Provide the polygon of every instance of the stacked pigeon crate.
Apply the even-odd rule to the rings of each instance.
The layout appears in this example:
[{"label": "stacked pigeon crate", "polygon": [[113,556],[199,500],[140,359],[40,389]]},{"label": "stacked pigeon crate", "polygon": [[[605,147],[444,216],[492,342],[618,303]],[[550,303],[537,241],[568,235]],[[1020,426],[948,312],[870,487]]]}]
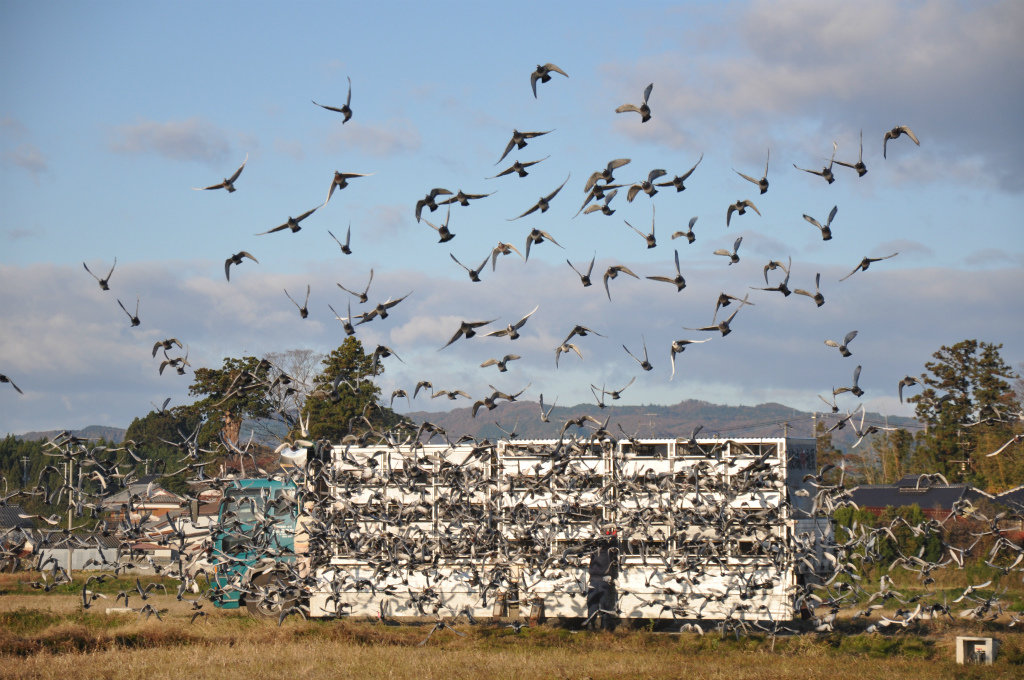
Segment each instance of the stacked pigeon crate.
[{"label": "stacked pigeon crate", "polygon": [[587,558],[597,539],[614,530],[620,546],[618,601],[621,616],[649,618],[792,619],[795,587],[803,577],[797,564],[826,565],[813,521],[791,503],[806,504],[804,475],[815,470],[814,441],[774,439],[516,440],[485,446],[388,446],[336,449],[330,478],[330,511],[318,517],[336,543],[314,571],[319,580],[311,601],[312,615],[376,615],[382,606],[397,616],[524,614],[530,605],[542,602],[547,616],[586,616]]},{"label": "stacked pigeon crate", "polygon": [[433,473],[434,515],[435,519],[431,571],[438,604],[446,607],[442,614],[454,614],[465,611],[474,616],[489,614],[488,603],[503,586],[504,574],[499,526],[490,505],[494,484],[492,474],[493,447],[460,446],[436,451],[429,456],[434,465]]},{"label": "stacked pigeon crate", "polygon": [[[332,544],[319,555],[313,555],[313,574],[318,579],[310,597],[311,614],[315,616],[350,615],[376,615],[380,609],[382,596],[397,593],[430,592],[437,577],[421,567],[432,562],[437,548],[435,508],[437,504],[436,472],[441,455],[452,454],[448,447],[434,446],[412,448],[380,445],[376,447],[334,447],[326,491],[330,501],[313,510],[332,537]],[[429,613],[430,602],[410,596],[391,598],[388,604],[397,616],[421,616]]]},{"label": "stacked pigeon crate", "polygon": [[656,569],[641,565],[625,569],[621,587],[624,593],[621,606],[633,616],[654,617],[660,609],[682,618],[779,618],[791,618],[792,608],[787,592],[794,582],[787,544],[789,511],[786,503],[784,455],[785,440],[730,440],[674,441],[668,446],[672,485],[671,542]]},{"label": "stacked pigeon crate", "polygon": [[662,573],[674,573],[677,526],[676,518],[683,503],[687,502],[680,484],[684,481],[679,475],[673,440],[622,440],[614,456],[614,485],[616,496],[614,524],[620,544],[620,573],[617,585],[618,603],[623,615],[655,618],[672,615],[670,610],[662,610],[669,587],[660,583]]},{"label": "stacked pigeon crate", "polygon": [[501,531],[509,546],[516,568],[514,593],[522,611],[536,603],[543,602],[546,616],[586,617],[585,585],[577,559],[612,520],[614,500],[608,465],[616,443],[611,440],[569,443],[555,440],[515,440],[498,443],[497,470],[501,492],[500,500]]}]

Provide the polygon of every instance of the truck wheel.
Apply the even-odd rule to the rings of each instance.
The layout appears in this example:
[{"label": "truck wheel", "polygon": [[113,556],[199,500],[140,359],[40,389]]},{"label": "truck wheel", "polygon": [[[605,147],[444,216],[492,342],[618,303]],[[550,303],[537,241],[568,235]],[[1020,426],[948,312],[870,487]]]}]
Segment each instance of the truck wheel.
[{"label": "truck wheel", "polygon": [[266,572],[252,578],[251,585],[267,590],[267,595],[261,599],[258,595],[251,595],[246,598],[245,605],[250,615],[259,619],[277,619],[283,611],[287,610],[297,604],[297,597],[288,593],[288,583],[281,575],[273,572]]}]

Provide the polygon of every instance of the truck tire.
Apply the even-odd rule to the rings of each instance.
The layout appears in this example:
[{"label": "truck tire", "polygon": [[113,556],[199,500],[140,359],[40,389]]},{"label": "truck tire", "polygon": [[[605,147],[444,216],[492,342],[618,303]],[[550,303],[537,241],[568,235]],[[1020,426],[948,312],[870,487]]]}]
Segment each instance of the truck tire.
[{"label": "truck tire", "polygon": [[288,584],[286,580],[281,574],[272,571],[259,574],[251,579],[251,584],[267,591],[267,596],[262,598],[256,595],[246,596],[245,605],[250,615],[258,619],[278,619],[281,613],[291,608],[297,604],[297,598],[288,592]]}]

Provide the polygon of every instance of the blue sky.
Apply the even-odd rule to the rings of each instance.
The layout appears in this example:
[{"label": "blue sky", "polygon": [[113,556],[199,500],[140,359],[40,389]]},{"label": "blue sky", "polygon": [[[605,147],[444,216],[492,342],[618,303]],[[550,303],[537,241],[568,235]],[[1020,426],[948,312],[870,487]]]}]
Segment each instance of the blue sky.
[{"label": "blue sky", "polygon": [[[1016,2],[800,3],[522,3],[516,12],[468,3],[370,5],[237,3],[7,3],[0,8],[0,189],[0,369],[26,392],[0,391],[0,432],[129,422],[165,397],[185,401],[190,377],[158,372],[151,345],[173,335],[187,345],[192,365],[219,366],[223,357],[305,348],[328,352],[345,337],[327,304],[344,314],[350,297],[334,284],[362,289],[372,268],[371,304],[412,292],[391,317],[358,327],[365,347],[387,344],[406,362],[386,361],[385,392],[423,380],[483,396],[494,386],[568,404],[591,400],[590,383],[617,388],[638,376],[622,398],[628,403],[671,403],[692,398],[725,403],[779,402],[810,410],[861,366],[868,409],[908,415],[895,396],[900,377],[918,374],[937,348],[969,337],[1004,344],[1003,357],[1015,367],[1024,362],[1022,335],[1024,140],[1021,130],[1024,9]],[[588,175],[615,158],[631,158],[615,177],[628,185],[660,167],[671,176],[688,170],[704,154],[684,193],[667,188],[627,203],[624,187],[613,202],[614,215],[577,215]],[[434,187],[493,195],[451,211],[449,244],[413,217],[416,201]],[[505,256],[474,285],[448,255],[474,267],[501,240],[522,250],[531,227],[546,230],[560,243],[535,246],[528,262]],[[519,341],[477,337],[438,351],[463,320],[498,320],[484,331],[516,320],[539,304]],[[790,287],[812,289],[818,272],[827,304],[761,291],[764,264],[792,257]],[[756,303],[738,313],[729,336],[683,330],[710,324],[716,298],[723,290]],[[324,202],[334,171],[364,173],[302,223],[302,231],[256,235]],[[868,175],[837,166],[834,185],[792,167],[821,168],[830,159],[855,160],[861,130]],[[577,322],[608,336],[579,340],[584,358],[564,357],[555,371],[554,349]],[[550,132],[496,164],[514,129]],[[530,92],[529,72],[549,60],[568,72]],[[686,351],[671,381],[668,346],[673,339],[713,339]],[[899,123],[912,127],[922,146],[900,137],[882,159],[882,133]],[[626,265],[642,279],[616,278],[609,302],[599,277],[612,264]],[[823,218],[837,205],[833,240],[824,242],[802,214]],[[570,177],[548,212],[510,221]],[[642,277],[674,274],[675,249],[688,285],[682,292]],[[651,82],[651,121],[614,109],[639,100]],[[223,259],[244,248],[260,259],[234,268],[230,284],[223,278]],[[235,192],[193,190],[229,176],[248,157]],[[596,256],[595,286],[584,289],[564,260],[581,266]],[[516,160],[543,160],[526,176],[488,179]],[[762,196],[733,170],[760,177],[770,148],[769,192]],[[522,354],[505,375],[478,366],[485,358]],[[822,342],[859,329],[846,360]],[[621,345],[637,353],[645,340],[656,369],[642,373]],[[343,104],[352,78],[352,121],[312,104]],[[658,246],[651,250],[624,222],[649,229],[653,209]],[[727,206],[748,198],[761,210],[724,222]],[[81,264],[104,274],[118,257],[109,291],[101,291]],[[743,235],[738,265],[711,254]],[[838,282],[865,256],[899,255]],[[309,319],[302,320],[283,290],[300,299],[310,285]],[[668,238],[696,215],[696,243]],[[353,255],[344,256],[326,232],[342,237],[351,223]],[[116,300],[133,310],[137,297],[142,325],[132,329]],[[420,398],[412,408],[430,410],[451,405]],[[436,225],[445,219],[445,208],[425,216]]]}]

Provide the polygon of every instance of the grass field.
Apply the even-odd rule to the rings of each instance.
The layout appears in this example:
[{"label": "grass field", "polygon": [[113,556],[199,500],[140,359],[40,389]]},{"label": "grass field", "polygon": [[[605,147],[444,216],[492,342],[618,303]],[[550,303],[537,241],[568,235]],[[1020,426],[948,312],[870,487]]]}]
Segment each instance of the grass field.
[{"label": "grass field", "polygon": [[[464,637],[447,630],[436,631],[425,645],[419,646],[432,629],[431,623],[390,626],[355,620],[306,621],[292,616],[279,626],[276,621],[257,621],[240,612],[217,610],[204,601],[204,615],[191,624],[192,606],[170,594],[153,594],[145,604],[152,604],[162,618],[106,613],[118,591],[135,585],[135,576],[103,584],[95,589],[108,595],[83,612],[78,585],[43,593],[26,587],[27,575],[0,575],[0,678],[247,678],[270,677],[323,678],[675,678],[807,678],[850,679],[1024,678],[1024,634],[1003,624],[931,621],[893,635],[861,634],[864,624],[843,623],[835,633],[771,637],[763,634],[743,637],[652,632],[642,622],[621,626],[613,633],[586,633],[553,624],[524,629],[518,634],[500,623],[460,624],[455,627]],[[992,667],[967,667],[955,665],[954,639],[958,635],[992,635],[1002,642],[999,659]],[[130,604],[137,609],[143,604],[136,596]],[[140,579],[144,587],[153,577]]]}]

